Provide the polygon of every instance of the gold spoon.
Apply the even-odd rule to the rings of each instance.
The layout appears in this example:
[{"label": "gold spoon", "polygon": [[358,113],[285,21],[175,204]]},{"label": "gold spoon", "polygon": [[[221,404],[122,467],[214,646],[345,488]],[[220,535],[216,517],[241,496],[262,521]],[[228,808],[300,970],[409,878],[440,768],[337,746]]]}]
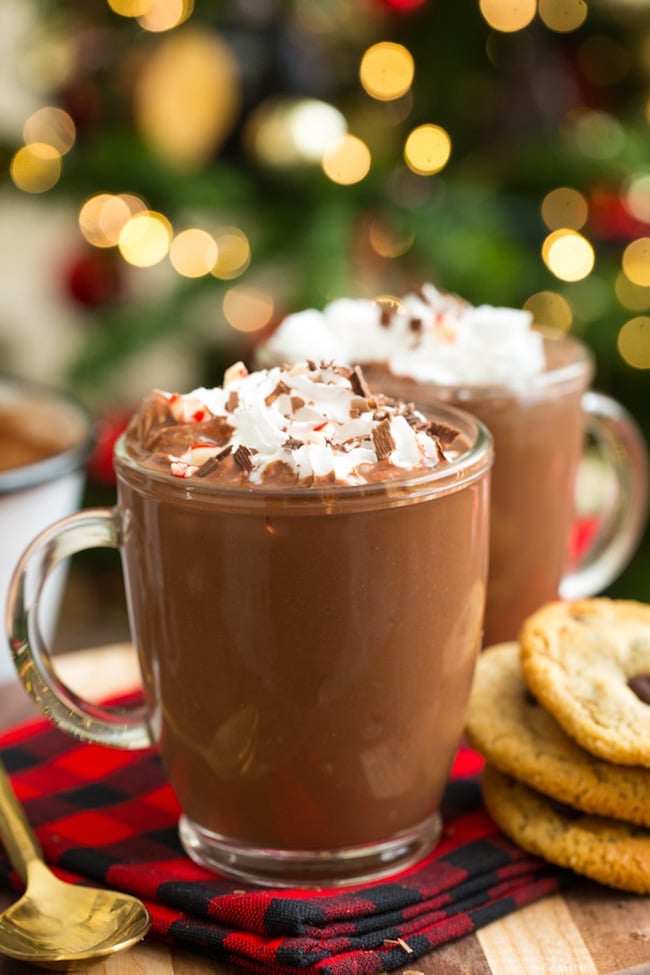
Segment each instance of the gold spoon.
[{"label": "gold spoon", "polygon": [[144,905],[134,897],[122,893],[72,884],[59,880],[45,864],[42,851],[17,800],[5,770],[0,761],[0,836],[13,867],[27,886],[24,895],[0,915],[0,952],[17,959],[52,969],[73,968],[132,946],[144,937],[150,926],[150,917]]}]

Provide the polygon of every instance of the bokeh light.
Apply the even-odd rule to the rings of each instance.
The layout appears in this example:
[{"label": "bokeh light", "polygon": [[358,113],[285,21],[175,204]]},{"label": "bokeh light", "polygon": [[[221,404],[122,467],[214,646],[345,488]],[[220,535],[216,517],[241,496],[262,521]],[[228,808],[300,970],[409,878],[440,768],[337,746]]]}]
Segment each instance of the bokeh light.
[{"label": "bokeh light", "polygon": [[650,369],[650,316],[640,316],[626,322],[620,330],[617,340],[618,351],[626,363],[634,368],[641,369]]},{"label": "bokeh light", "polygon": [[129,263],[137,267],[150,267],[161,262],[169,250],[172,233],[171,225],[163,214],[148,210],[131,217],[124,225],[120,233],[118,246],[123,258]]},{"label": "bokeh light", "polygon": [[550,230],[565,228],[579,230],[587,221],[589,212],[587,200],[579,191],[569,187],[560,187],[549,192],[544,198],[541,208],[541,213],[543,221]]},{"label": "bokeh light", "polygon": [[350,185],[360,182],[369,172],[371,164],[371,154],[366,144],[359,138],[349,133],[334,142],[332,146],[324,152],[322,159],[322,168],[330,180],[340,185]]},{"label": "bokeh light", "polygon": [[107,0],[109,7],[116,13],[121,16],[129,18],[134,18],[144,15],[149,11],[155,0]]},{"label": "bokeh light", "polygon": [[218,250],[217,244],[212,235],[203,229],[192,227],[182,231],[175,236],[171,243],[169,253],[171,264],[178,273],[189,278],[196,278],[210,274],[217,260]]},{"label": "bokeh light", "polygon": [[217,258],[211,272],[217,278],[227,280],[235,278],[244,273],[251,261],[251,249],[249,240],[245,233],[237,227],[227,227],[221,229],[216,236]]},{"label": "bokeh light", "polygon": [[650,285],[650,237],[641,237],[629,243],[622,254],[622,265],[624,273],[632,283],[644,287]]},{"label": "bokeh light", "polygon": [[143,200],[136,196],[129,194],[122,194],[116,195],[103,193],[94,195],[85,201],[80,210],[78,219],[80,230],[85,239],[93,246],[101,248],[107,248],[115,246],[119,243],[120,234],[125,223],[135,214],[146,210],[146,205]]},{"label": "bokeh light", "polygon": [[620,121],[605,111],[587,110],[581,109],[568,114],[566,121],[566,127],[579,150],[589,157],[597,159],[610,159],[615,156],[623,149],[626,139],[625,131]]},{"label": "bokeh light", "polygon": [[223,310],[227,321],[235,330],[243,332],[255,332],[266,326],[271,321],[274,310],[274,302],[271,294],[263,289],[252,287],[235,286],[228,289],[223,300]]},{"label": "bokeh light", "polygon": [[562,281],[573,282],[581,280],[588,276],[593,269],[595,261],[594,249],[589,241],[583,236],[574,230],[563,228],[554,231],[546,237],[542,247],[542,255],[544,262],[551,272]]},{"label": "bokeh light", "polygon": [[391,42],[380,42],[369,48],[363,55],[360,66],[359,75],[362,86],[369,95],[378,100],[392,100],[400,98],[408,92],[413,81],[415,67],[413,58],[407,48],[400,44]]},{"label": "bokeh light", "polygon": [[524,309],[532,313],[535,324],[552,327],[565,332],[569,330],[573,322],[573,310],[568,300],[562,295],[556,292],[545,290],[532,295],[523,305]]},{"label": "bokeh light", "polygon": [[266,101],[253,113],[247,124],[245,138],[253,154],[266,164],[280,168],[310,163],[320,163],[325,152],[347,133],[347,122],[340,111],[328,103],[315,99],[282,99]]},{"label": "bokeh light", "polygon": [[24,124],[23,131],[24,143],[29,144],[39,143],[50,145],[61,155],[65,155],[74,145],[76,134],[75,124],[71,116],[65,110],[52,106],[46,106],[37,110],[28,117]]},{"label": "bokeh light", "polygon": [[157,33],[167,31],[177,27],[188,19],[194,11],[194,0],[154,0],[146,12],[137,17],[137,21],[144,30]]},{"label": "bokeh light", "polygon": [[615,291],[618,301],[626,308],[633,311],[642,311],[650,309],[650,284],[645,286],[636,284],[631,281],[622,270],[616,277],[615,286]]},{"label": "bokeh light", "polygon": [[49,144],[36,142],[28,144],[17,151],[11,160],[9,169],[11,178],[16,187],[26,192],[36,194],[45,192],[55,186],[60,177],[62,168],[61,155],[58,150]]},{"label": "bokeh light", "polygon": [[537,6],[536,0],[480,0],[480,9],[483,16],[490,27],[501,32],[508,33],[519,31],[528,26],[535,17]]},{"label": "bokeh light", "polygon": [[406,140],[404,151],[404,157],[407,164],[412,171],[420,175],[429,175],[437,173],[444,168],[450,158],[451,150],[451,140],[445,129],[439,126],[431,124],[426,124],[418,127],[410,133]]},{"label": "bokeh light", "polygon": [[622,194],[623,203],[630,214],[639,220],[646,223],[650,223],[650,173],[644,173],[632,177],[628,182]]},{"label": "bokeh light", "polygon": [[368,234],[371,246],[378,255],[385,258],[396,258],[407,252],[414,243],[415,237],[411,231],[401,232],[390,226],[386,221],[376,218],[369,223]]},{"label": "bokeh light", "polygon": [[587,16],[588,8],[585,0],[538,0],[538,9],[539,17],[548,28],[558,33],[567,33],[578,29],[584,22]]}]

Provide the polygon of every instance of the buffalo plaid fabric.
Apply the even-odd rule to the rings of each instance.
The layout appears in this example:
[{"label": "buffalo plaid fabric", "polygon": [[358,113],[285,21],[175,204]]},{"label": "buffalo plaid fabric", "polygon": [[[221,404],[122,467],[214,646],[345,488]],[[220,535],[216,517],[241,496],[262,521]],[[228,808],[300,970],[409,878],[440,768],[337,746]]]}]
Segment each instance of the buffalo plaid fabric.
[{"label": "buffalo plaid fabric", "polygon": [[[130,752],[79,743],[41,718],[0,735],[0,750],[16,791],[37,834],[48,861],[63,879],[105,885],[135,894],[145,902],[152,916],[152,936],[210,951],[215,957],[259,972],[287,973],[299,970],[327,975],[369,975],[406,965],[445,942],[455,939],[559,888],[559,873],[515,847],[503,837],[482,808],[478,783],[481,759],[468,748],[459,751],[443,804],[444,832],[437,849],[418,865],[387,880],[351,887],[313,891],[260,888],[215,875],[195,864],[183,852],[177,836],[178,805],[155,751]],[[0,882],[20,889],[21,883],[4,857],[0,861]]]}]

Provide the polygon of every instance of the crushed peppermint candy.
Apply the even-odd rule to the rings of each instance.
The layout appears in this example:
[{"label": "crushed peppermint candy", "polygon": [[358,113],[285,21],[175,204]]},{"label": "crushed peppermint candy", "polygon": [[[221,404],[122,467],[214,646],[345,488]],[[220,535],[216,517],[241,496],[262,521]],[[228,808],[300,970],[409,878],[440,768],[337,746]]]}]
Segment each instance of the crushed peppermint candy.
[{"label": "crushed peppermint candy", "polygon": [[546,363],[542,333],[533,328],[533,316],[526,310],[485,305],[475,306],[455,295],[440,291],[431,284],[425,284],[393,304],[367,299],[338,299],[331,302],[321,311],[309,309],[287,316],[256,352],[256,362],[265,367],[302,360],[307,349],[313,355],[351,365],[357,363],[383,366],[394,376],[445,386],[463,384],[479,385],[518,382],[544,371]]},{"label": "crushed peppermint candy", "polygon": [[198,388],[185,395],[157,390],[145,401],[127,430],[127,449],[141,464],[167,471],[177,478],[228,483],[357,484],[403,476],[411,471],[432,468],[455,457],[452,445],[460,431],[428,418],[409,404],[371,393],[360,368],[308,361],[249,373],[241,362],[227,369],[222,387]]}]

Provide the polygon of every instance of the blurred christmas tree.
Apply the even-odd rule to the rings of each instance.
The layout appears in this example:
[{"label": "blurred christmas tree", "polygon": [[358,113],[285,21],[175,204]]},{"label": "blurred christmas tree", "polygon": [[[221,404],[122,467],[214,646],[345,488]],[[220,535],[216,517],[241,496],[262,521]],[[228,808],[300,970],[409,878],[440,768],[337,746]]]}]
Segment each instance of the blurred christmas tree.
[{"label": "blurred christmas tree", "polygon": [[[530,307],[537,319],[577,333],[593,348],[598,364],[597,384],[625,404],[650,436],[648,369],[650,365],[650,9],[632,0],[495,0],[456,4],[443,0],[191,0],[39,0],[39,24],[23,53],[32,81],[41,86],[43,107],[26,118],[21,145],[5,141],[6,181],[12,191],[66,199],[75,213],[76,240],[51,257],[60,269],[61,291],[85,325],[68,354],[66,381],[98,408],[112,409],[147,391],[153,381],[144,366],[163,348],[172,385],[213,383],[284,313],[340,295],[399,295],[411,284],[429,280],[472,301]],[[649,545],[618,587],[647,599]]]}]

